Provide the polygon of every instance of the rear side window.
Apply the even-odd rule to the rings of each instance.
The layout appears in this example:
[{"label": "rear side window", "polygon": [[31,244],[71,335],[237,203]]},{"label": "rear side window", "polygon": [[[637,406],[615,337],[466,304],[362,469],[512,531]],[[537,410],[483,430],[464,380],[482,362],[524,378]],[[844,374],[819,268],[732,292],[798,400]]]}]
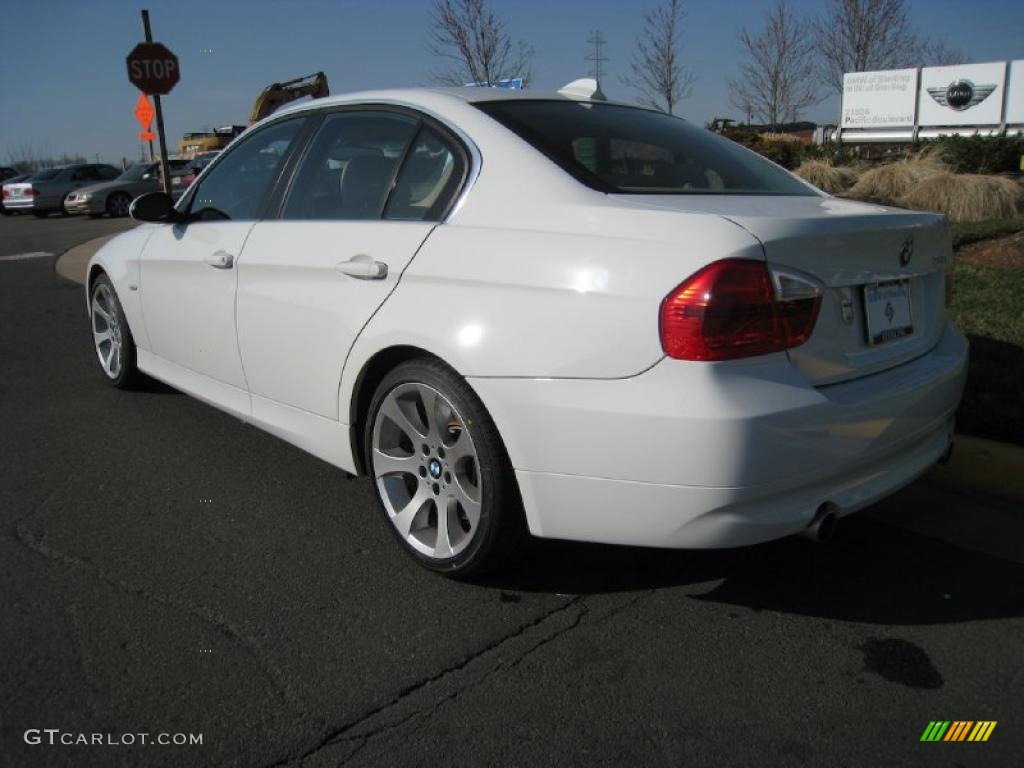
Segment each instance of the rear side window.
[{"label": "rear side window", "polygon": [[121,172],[109,165],[100,165],[96,167],[100,178],[106,180],[117,178]]},{"label": "rear side window", "polygon": [[58,177],[61,172],[61,169],[45,169],[30,176],[26,181],[35,182],[49,181]]},{"label": "rear side window", "polygon": [[770,162],[728,140],[666,114],[627,106],[552,100],[519,100],[476,103],[478,107],[535,147],[583,183],[603,192],[637,194],[711,194],[815,196],[815,192]]},{"label": "rear side window", "polygon": [[394,182],[398,167],[418,129],[418,120],[395,112],[368,110],[347,110],[327,114],[304,158],[289,194],[282,215],[284,219],[319,219],[354,220],[378,218]]},{"label": "rear side window", "polygon": [[399,173],[385,212],[385,218],[393,220],[440,220],[449,206],[455,193],[461,185],[464,169],[461,153],[450,143],[431,127],[423,125]]}]

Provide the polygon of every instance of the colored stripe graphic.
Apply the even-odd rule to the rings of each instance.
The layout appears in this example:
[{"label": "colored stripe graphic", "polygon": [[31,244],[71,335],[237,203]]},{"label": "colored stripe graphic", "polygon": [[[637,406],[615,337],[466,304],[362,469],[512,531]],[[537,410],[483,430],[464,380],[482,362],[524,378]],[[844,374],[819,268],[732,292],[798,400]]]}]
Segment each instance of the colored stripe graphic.
[{"label": "colored stripe graphic", "polygon": [[941,740],[949,725],[949,721],[930,721],[927,727],[921,737],[921,741],[937,741]]},{"label": "colored stripe graphic", "polygon": [[921,736],[920,741],[926,741],[935,742],[939,741],[954,742],[972,741],[977,742],[988,740],[998,721],[930,721]]}]

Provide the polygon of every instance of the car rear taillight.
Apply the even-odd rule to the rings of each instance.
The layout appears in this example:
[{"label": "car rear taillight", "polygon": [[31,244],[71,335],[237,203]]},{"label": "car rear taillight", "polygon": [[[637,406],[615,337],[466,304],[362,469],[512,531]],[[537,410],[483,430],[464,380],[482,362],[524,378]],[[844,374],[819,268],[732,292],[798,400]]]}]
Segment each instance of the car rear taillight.
[{"label": "car rear taillight", "polygon": [[29,187],[22,191],[25,196],[33,196],[39,193],[33,187]]},{"label": "car rear taillight", "polygon": [[7,198],[8,198],[10,194],[6,188],[2,188],[2,198],[6,199]]},{"label": "car rear taillight", "polygon": [[660,313],[660,330],[662,346],[667,355],[676,359],[702,361],[726,360],[766,354],[798,346],[808,340],[814,328],[821,302],[821,289],[811,280],[787,271],[770,271],[764,262],[744,259],[727,259],[710,264],[687,279],[663,300]]}]

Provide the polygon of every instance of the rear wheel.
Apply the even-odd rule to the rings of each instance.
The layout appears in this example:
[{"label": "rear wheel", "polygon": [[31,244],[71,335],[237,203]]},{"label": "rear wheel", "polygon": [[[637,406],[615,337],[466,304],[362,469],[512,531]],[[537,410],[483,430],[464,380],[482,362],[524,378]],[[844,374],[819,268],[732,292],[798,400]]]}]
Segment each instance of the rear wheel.
[{"label": "rear wheel", "polygon": [[131,196],[123,192],[118,192],[111,195],[108,199],[106,204],[107,212],[113,217],[123,217],[129,214],[130,207],[132,200]]},{"label": "rear wheel", "polygon": [[123,389],[131,388],[140,377],[136,367],[136,347],[125,316],[112,284],[106,275],[100,275],[93,283],[90,294],[90,318],[95,350],[100,368],[107,380],[116,387]]},{"label": "rear wheel", "polygon": [[469,577],[500,566],[513,553],[525,529],[520,503],[512,474],[496,429],[478,397],[461,377],[439,362],[425,359],[406,362],[394,368],[379,384],[371,404],[365,434],[365,455],[376,493],[390,527],[406,551],[426,568],[455,577]]}]

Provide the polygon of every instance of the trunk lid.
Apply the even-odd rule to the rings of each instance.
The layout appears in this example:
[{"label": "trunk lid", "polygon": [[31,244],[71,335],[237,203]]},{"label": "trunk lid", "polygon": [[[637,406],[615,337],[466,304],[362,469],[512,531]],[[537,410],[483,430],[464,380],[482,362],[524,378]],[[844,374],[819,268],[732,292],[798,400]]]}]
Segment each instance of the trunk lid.
[{"label": "trunk lid", "polygon": [[762,243],[768,266],[809,275],[823,287],[821,310],[810,340],[788,351],[791,360],[808,380],[816,385],[835,383],[884,370],[924,354],[938,342],[945,324],[945,272],[952,258],[951,230],[942,215],[907,211],[829,197],[755,196],[652,196],[625,195],[615,196],[635,205],[720,215],[748,231]]},{"label": "trunk lid", "polygon": [[32,187],[32,183],[24,182],[3,185],[3,190],[6,194],[5,198],[9,200],[29,198],[28,192]]}]

